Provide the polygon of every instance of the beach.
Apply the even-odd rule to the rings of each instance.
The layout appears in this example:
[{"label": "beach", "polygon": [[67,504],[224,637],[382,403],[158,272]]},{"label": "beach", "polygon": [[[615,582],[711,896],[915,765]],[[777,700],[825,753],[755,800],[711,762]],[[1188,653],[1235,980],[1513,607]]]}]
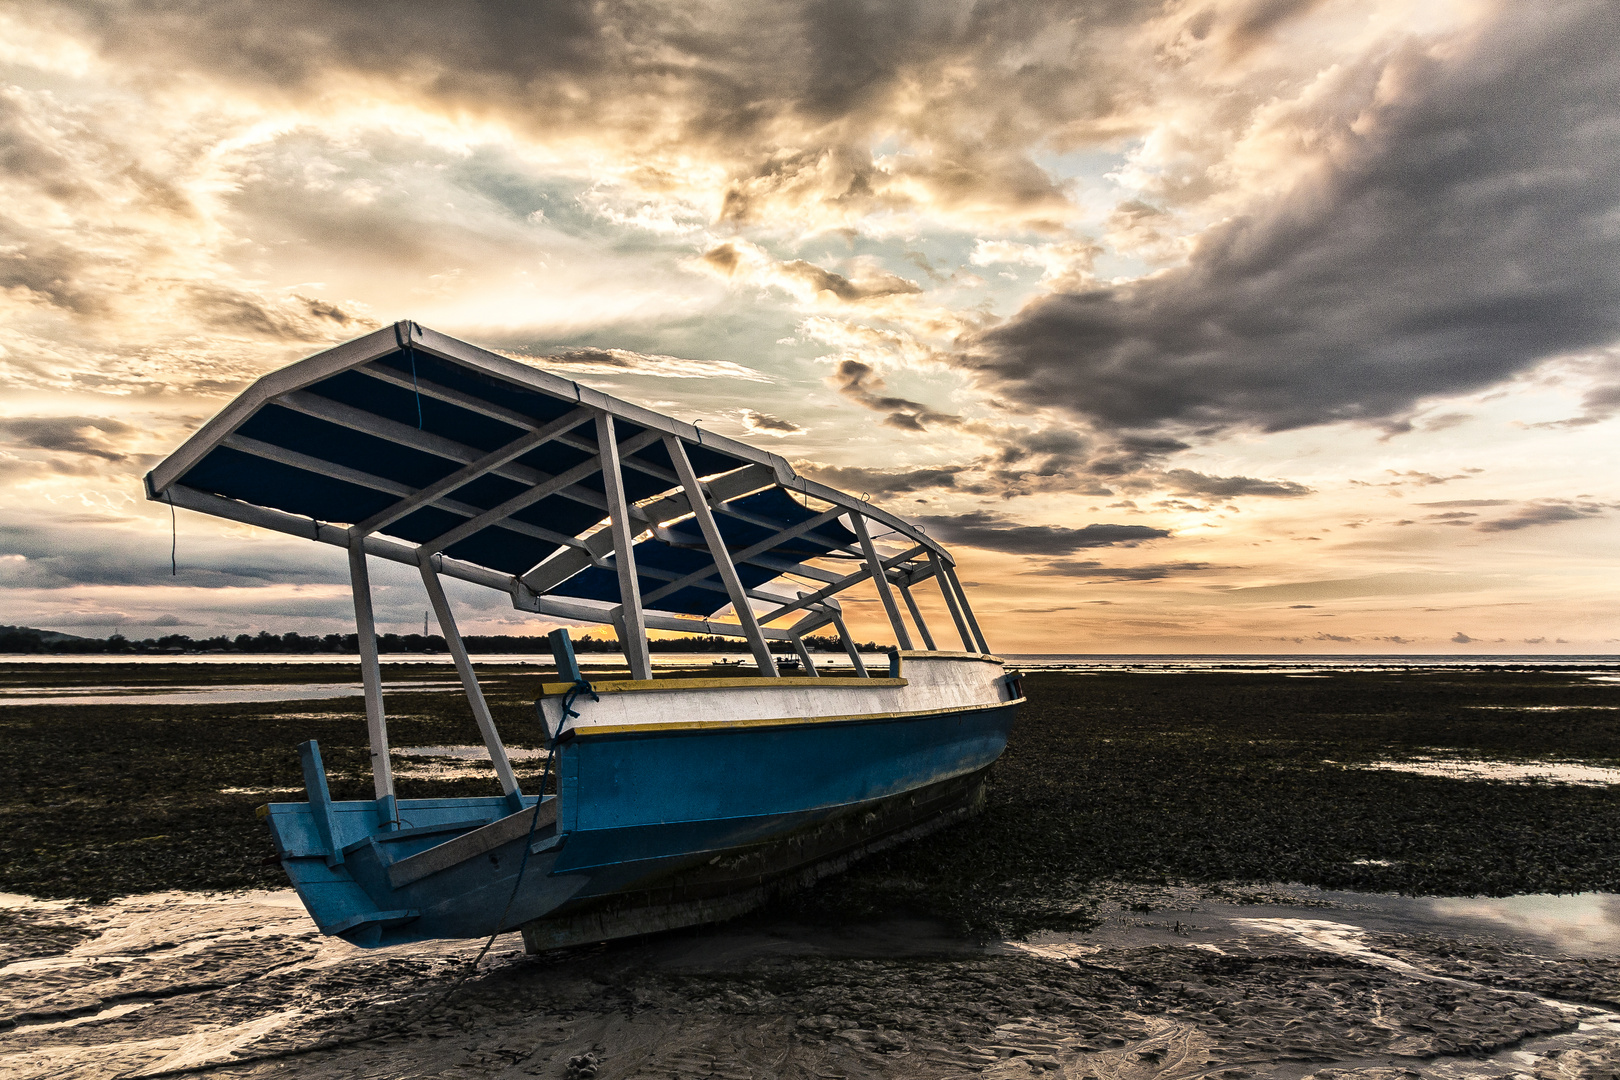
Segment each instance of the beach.
[{"label": "beach", "polygon": [[[1025,680],[1029,700],[977,819],[874,857],[813,889],[730,924],[527,957],[515,934],[499,939],[480,970],[440,1010],[376,1042],[229,1069],[224,1075],[797,1076],[1192,1076],[1609,1075],[1620,1049],[1609,1010],[1620,1005],[1620,855],[1611,771],[1620,766],[1620,686],[1606,670],[1569,671],[1524,669],[1032,672]],[[0,1069],[17,1076],[111,1076],[386,1029],[416,1014],[465,970],[481,941],[366,952],[317,934],[281,876],[253,807],[302,797],[295,742],[319,738],[337,798],[367,796],[364,727],[355,698],[287,696],[346,681],[328,665],[62,664],[0,666],[4,908]],[[385,667],[396,774],[404,797],[492,794],[487,767],[462,748],[477,739],[447,666],[417,663]],[[534,669],[480,663],[496,720],[531,784],[544,766],[531,707]]]}]

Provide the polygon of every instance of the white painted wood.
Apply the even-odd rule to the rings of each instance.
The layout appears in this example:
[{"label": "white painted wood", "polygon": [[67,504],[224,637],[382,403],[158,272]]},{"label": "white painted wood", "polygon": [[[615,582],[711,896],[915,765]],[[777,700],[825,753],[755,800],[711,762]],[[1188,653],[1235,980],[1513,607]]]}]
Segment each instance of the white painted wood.
[{"label": "white painted wood", "polygon": [[763,674],[774,677],[778,672],[730,555],[716,523],[705,493],[693,469],[682,442],[672,435],[665,435],[663,441],[718,573],[731,602],[738,622],[744,632],[759,671]]},{"label": "white painted wood", "polygon": [[419,565],[420,573],[438,624],[445,639],[477,726],[485,744],[503,793],[509,797],[519,796],[521,792],[503,743],[498,733],[457,626],[441,582],[433,568],[431,554],[423,553]]},{"label": "white painted wood", "polygon": [[[613,417],[603,412],[596,418],[596,432],[613,541],[614,559],[620,586],[620,639],[633,678],[650,680],[652,673],[633,545],[635,537],[623,484],[620,462],[620,447],[616,439]],[[641,434],[655,440],[658,432],[648,431]]]},{"label": "white painted wood", "polygon": [[937,555],[930,551],[928,557],[945,602],[965,649],[978,652],[978,644],[973,638],[964,618],[953,588],[948,578],[943,572],[943,566]]},{"label": "white painted wood", "polygon": [[899,647],[905,651],[913,648],[910,636],[900,616],[883,563],[876,551],[861,513],[850,513],[849,519],[859,540],[880,600],[888,617]]},{"label": "white painted wood", "polygon": [[[744,680],[745,685],[714,688],[701,687],[704,680],[690,680],[692,687],[682,689],[683,680],[668,680],[650,688],[600,694],[600,701],[575,701],[580,715],[562,725],[583,734],[600,727],[652,727],[672,723],[696,726],[776,719],[815,721],[824,717],[927,712],[999,704],[1012,699],[1000,660],[926,652],[904,653],[905,686],[881,685],[887,680],[873,679],[874,685],[836,685],[841,681],[827,677]],[[561,722],[561,693],[543,698],[540,706],[550,723]]]},{"label": "white painted wood", "polygon": [[925,650],[936,651],[937,647],[915,599],[907,583],[901,582],[897,586],[908,609],[909,613],[923,640]]},{"label": "white painted wood", "polygon": [[391,798],[394,794],[389,748],[368,569],[363,536],[352,536],[349,546],[350,577],[356,616],[356,625],[375,793],[378,799]]}]

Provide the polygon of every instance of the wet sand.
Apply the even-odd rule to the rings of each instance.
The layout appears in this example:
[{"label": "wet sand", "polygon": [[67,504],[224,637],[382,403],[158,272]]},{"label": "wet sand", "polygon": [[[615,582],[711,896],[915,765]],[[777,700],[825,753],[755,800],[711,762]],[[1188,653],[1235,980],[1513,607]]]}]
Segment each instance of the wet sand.
[{"label": "wet sand", "polygon": [[[228,1070],[225,1075],[667,1077],[1188,1077],[1611,1076],[1619,1069],[1620,940],[1602,896],[1548,902],[1408,899],[1389,894],[1496,895],[1620,889],[1620,802],[1608,786],[1461,778],[1362,766],[1414,758],[1620,766],[1620,687],[1566,674],[1444,672],[1291,679],[1278,675],[1038,675],[1027,681],[1031,702],[995,778],[986,812],[974,822],[880,856],[768,911],[724,926],[529,958],[506,936],[443,1013],[376,1043]],[[352,701],[0,707],[0,888],[47,899],[0,909],[0,1074],[105,1077],[391,1027],[461,974],[481,942],[367,952],[318,935],[284,885],[251,809],[271,791],[300,789],[294,742],[320,737],[339,797],[365,796],[364,735]],[[460,747],[472,731],[463,702],[425,689],[388,698],[397,746]],[[402,796],[491,793],[466,757],[400,755]],[[530,671],[492,677],[491,700],[508,741],[525,747]],[[388,678],[436,679],[445,673],[416,665]],[[238,682],[289,682],[244,668]]]},{"label": "wet sand", "polygon": [[[1276,888],[1248,893],[1111,884],[1098,891],[1101,924],[1089,934],[1044,934],[1024,942],[966,942],[936,922],[897,919],[819,928],[766,915],[718,927],[529,958],[503,943],[441,1012],[379,1041],[282,1061],[227,1067],[221,1075],[339,1077],[535,1076],[564,1078],[935,1077],[1195,1077],[1606,1077],[1620,1066],[1620,923],[1579,957],[1480,917],[1448,917],[1408,900]],[[0,1072],[8,1076],[112,1078],[389,1027],[441,992],[474,955],[478,942],[366,952],[316,934],[289,892],[222,895],[158,894],[102,905],[32,905],[10,909],[9,963],[0,968],[0,1008],[15,1026],[0,1038]]]}]

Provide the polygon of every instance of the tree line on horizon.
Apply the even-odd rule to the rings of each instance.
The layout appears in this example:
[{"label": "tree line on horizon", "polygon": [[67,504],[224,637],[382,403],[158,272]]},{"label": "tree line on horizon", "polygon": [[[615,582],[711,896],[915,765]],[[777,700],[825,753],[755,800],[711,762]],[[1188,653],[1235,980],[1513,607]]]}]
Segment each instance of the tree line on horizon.
[{"label": "tree line on horizon", "polygon": [[[228,653],[253,654],[359,654],[358,634],[303,635],[293,630],[279,635],[264,631],[195,639],[180,633],[145,639],[131,639],[116,633],[104,638],[87,638],[21,626],[0,626],[0,654],[149,654]],[[545,636],[517,635],[462,635],[468,653],[495,654],[546,654],[551,651]],[[712,635],[695,635],[686,637],[649,639],[649,648],[656,652],[746,652],[746,646],[738,640]],[[378,650],[381,654],[449,653],[442,635],[385,633],[377,636]],[[617,638],[586,635],[572,640],[576,652],[621,652]],[[843,652],[843,646],[836,637],[809,635],[803,641],[812,652]],[[861,652],[884,652],[890,647],[867,641],[856,645]],[[772,652],[791,652],[787,642],[771,642]]]}]

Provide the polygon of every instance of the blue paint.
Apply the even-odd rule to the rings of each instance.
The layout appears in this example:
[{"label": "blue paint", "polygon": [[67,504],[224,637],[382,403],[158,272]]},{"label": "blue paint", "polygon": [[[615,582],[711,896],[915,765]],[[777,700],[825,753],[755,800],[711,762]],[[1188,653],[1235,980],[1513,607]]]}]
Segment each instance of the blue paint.
[{"label": "blue paint", "polygon": [[[1004,704],[950,714],[760,727],[680,728],[656,732],[571,737],[558,745],[558,820],[400,887],[390,886],[388,866],[509,814],[504,798],[399,800],[397,831],[379,829],[376,801],[271,804],[268,817],[286,871],[319,927],[362,946],[488,934],[511,897],[510,926],[538,918],[570,901],[610,895],[738,847],[765,841],[878,801],[983,769],[1003,751],[1017,704]],[[328,865],[328,851],[345,852],[344,863]],[[527,851],[527,872],[517,878]]]},{"label": "blue paint", "polygon": [[327,780],[317,741],[310,740],[298,746],[312,819],[329,865],[337,865],[343,861],[342,849],[333,841],[336,832]]}]

